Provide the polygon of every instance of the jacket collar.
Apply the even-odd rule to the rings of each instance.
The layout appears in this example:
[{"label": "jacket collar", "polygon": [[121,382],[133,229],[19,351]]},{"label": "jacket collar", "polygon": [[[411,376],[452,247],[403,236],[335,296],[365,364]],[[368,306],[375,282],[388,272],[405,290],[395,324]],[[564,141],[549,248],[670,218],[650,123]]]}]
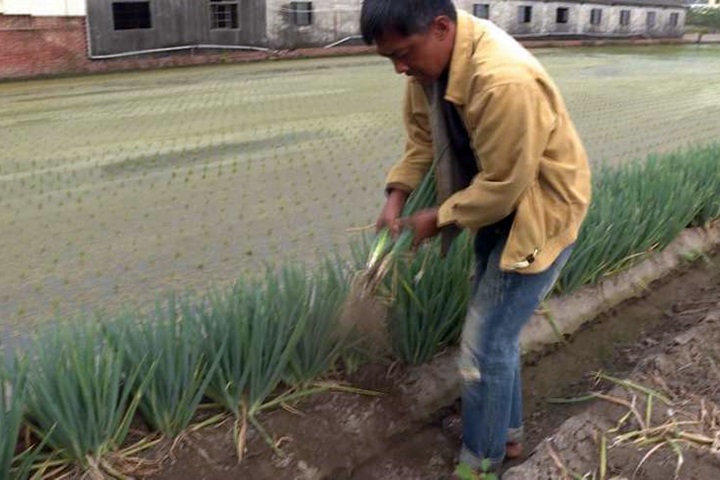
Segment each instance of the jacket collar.
[{"label": "jacket collar", "polygon": [[471,63],[471,58],[474,52],[476,25],[471,15],[458,9],[455,41],[449,68],[449,73],[448,84],[444,98],[453,103],[459,105],[463,105],[466,100],[466,93],[467,86],[473,71]]}]

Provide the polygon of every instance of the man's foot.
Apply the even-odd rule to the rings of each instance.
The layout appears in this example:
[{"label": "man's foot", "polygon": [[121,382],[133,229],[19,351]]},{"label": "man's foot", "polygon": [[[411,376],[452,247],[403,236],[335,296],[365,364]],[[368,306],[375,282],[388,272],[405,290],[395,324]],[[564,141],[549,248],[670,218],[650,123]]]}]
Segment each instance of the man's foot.
[{"label": "man's foot", "polygon": [[487,473],[483,472],[479,472],[473,469],[468,465],[464,463],[460,463],[457,467],[453,474],[451,478],[454,480],[497,480],[498,476],[494,473],[490,472]]},{"label": "man's foot", "polygon": [[442,428],[448,435],[454,439],[462,439],[462,419],[460,414],[454,413],[444,417],[442,420]]},{"label": "man's foot", "polygon": [[[453,438],[462,440],[462,419],[460,414],[451,414],[446,416],[442,420],[442,429],[446,432]],[[508,441],[506,444],[506,453],[505,458],[508,460],[514,460],[522,457],[524,450],[521,442],[516,442]]]},{"label": "man's foot", "polygon": [[523,447],[522,443],[516,442],[506,442],[506,459],[510,460],[514,460],[522,457],[523,453]]}]

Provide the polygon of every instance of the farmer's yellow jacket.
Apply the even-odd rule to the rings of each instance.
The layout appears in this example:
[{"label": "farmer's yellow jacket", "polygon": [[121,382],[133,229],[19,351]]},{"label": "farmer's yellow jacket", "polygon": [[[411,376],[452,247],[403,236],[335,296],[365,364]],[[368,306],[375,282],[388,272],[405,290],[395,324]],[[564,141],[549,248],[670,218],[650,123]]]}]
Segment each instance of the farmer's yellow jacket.
[{"label": "farmer's yellow jacket", "polygon": [[[480,172],[466,188],[441,195],[438,226],[456,225],[474,230],[493,224],[515,212],[515,218],[499,265],[503,270],[524,273],[538,273],[548,268],[562,251],[576,240],[580,226],[586,214],[591,195],[590,174],[586,153],[557,87],[538,61],[516,41],[493,24],[459,11],[456,36],[444,99],[455,105],[467,130]],[[416,188],[436,157],[444,155],[448,140],[433,120],[438,118],[437,102],[432,102],[430,90],[411,77],[407,85],[404,111],[407,139],[404,156],[389,172],[386,186],[410,191]],[[442,191],[442,169],[438,169],[438,186]]]}]

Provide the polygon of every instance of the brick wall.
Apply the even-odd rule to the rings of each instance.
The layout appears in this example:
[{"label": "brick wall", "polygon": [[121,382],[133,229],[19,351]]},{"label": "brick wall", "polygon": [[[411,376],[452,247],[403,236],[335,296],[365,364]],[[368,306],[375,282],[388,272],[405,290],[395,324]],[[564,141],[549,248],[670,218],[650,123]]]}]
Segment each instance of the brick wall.
[{"label": "brick wall", "polygon": [[20,15],[6,16],[0,14],[0,78],[8,78],[54,74],[77,71],[87,62],[84,19],[77,17],[35,17]]},{"label": "brick wall", "polygon": [[67,74],[91,73],[224,63],[236,63],[276,58],[294,58],[344,55],[368,52],[372,49],[365,47],[341,47],[330,49],[303,49],[272,53],[252,51],[193,51],[157,54],[115,59],[90,60],[87,55],[85,17],[36,17],[21,15],[0,15],[0,80]]}]

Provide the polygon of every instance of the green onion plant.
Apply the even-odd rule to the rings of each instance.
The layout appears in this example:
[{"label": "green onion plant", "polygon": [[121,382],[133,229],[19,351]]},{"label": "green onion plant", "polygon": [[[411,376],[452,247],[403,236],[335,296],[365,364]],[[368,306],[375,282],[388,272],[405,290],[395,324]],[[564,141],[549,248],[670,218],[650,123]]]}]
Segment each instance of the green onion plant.
[{"label": "green onion plant", "polygon": [[114,467],[107,457],[119,450],[126,438],[133,418],[147,382],[140,375],[153,369],[145,369],[146,358],[136,358],[130,363],[125,352],[117,349],[104,338],[99,323],[87,321],[57,325],[39,338],[29,357],[26,404],[28,421],[33,432],[64,461],[77,466],[95,476],[115,472]]}]

